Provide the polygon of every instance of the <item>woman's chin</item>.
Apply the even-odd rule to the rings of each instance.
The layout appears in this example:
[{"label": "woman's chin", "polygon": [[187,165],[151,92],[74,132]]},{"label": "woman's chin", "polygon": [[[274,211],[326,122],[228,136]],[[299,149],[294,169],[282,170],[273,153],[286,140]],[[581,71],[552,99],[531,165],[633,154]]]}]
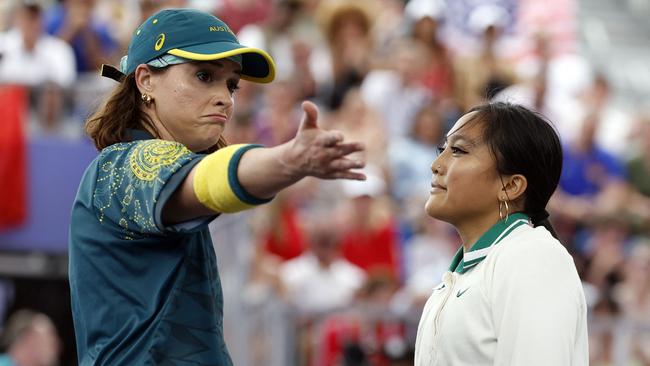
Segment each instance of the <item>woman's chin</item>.
[{"label": "woman's chin", "polygon": [[198,139],[191,144],[186,146],[192,151],[196,153],[197,152],[203,152],[209,149],[218,143],[219,139],[219,136],[215,137],[217,138],[212,137],[208,139],[202,138],[204,139]]},{"label": "woman's chin", "polygon": [[437,204],[434,200],[433,197],[429,197],[429,198],[425,204],[425,205],[424,209],[428,216],[439,219],[439,208]]}]

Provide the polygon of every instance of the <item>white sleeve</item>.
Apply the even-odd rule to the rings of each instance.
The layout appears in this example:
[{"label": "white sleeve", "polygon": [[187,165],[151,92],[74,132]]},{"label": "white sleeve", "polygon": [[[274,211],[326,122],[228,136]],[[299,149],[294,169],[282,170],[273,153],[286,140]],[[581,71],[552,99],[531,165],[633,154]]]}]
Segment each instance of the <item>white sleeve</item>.
[{"label": "white sleeve", "polygon": [[550,237],[542,239],[515,243],[502,251],[495,262],[489,298],[492,305],[492,314],[497,340],[497,346],[494,365],[561,366],[588,365],[588,356],[586,318],[586,306],[580,281],[573,260],[563,247]]},{"label": "white sleeve", "polygon": [[70,88],[76,79],[76,63],[72,47],[63,41],[51,37],[48,47],[51,55],[50,60],[51,64],[50,65],[51,69],[50,74],[52,81],[63,88]]}]

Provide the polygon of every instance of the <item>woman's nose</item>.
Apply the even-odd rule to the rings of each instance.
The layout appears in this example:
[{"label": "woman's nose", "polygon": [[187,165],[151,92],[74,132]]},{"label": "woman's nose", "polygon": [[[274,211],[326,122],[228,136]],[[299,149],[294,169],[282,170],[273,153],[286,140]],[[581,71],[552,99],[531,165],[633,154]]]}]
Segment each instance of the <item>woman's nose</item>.
[{"label": "woman's nose", "polygon": [[218,87],[215,87],[213,98],[213,104],[221,106],[231,107],[233,103],[233,95],[230,90],[227,84],[223,85],[219,85]]},{"label": "woman's nose", "polygon": [[437,157],[431,164],[430,168],[433,174],[434,174],[438,175],[439,173],[440,167],[439,160]]}]

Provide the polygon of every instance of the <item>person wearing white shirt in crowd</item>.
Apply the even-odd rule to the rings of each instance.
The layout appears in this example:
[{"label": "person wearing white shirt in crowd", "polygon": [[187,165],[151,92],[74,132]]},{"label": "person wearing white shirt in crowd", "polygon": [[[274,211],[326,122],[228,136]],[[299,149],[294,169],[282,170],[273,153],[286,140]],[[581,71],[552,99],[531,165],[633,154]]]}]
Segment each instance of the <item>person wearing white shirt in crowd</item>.
[{"label": "person wearing white shirt in crowd", "polygon": [[280,277],[286,292],[288,302],[296,307],[302,314],[317,314],[341,309],[351,303],[357,291],[363,284],[365,280],[365,274],[363,270],[341,257],[340,248],[340,239],[337,234],[336,226],[322,215],[319,219],[311,220],[308,230],[309,250],[298,257],[283,264],[280,270]]},{"label": "person wearing white shirt in crowd", "polygon": [[458,120],[447,136],[446,142],[431,167],[433,174],[432,188],[425,208],[428,215],[451,224],[456,228],[463,243],[439,285],[434,288],[424,308],[418,329],[415,353],[415,365],[490,365],[565,366],[588,365],[587,312],[583,290],[572,258],[556,238],[545,208],[559,181],[562,163],[562,149],[556,132],[544,118],[522,106],[503,103],[491,103],[476,107]]},{"label": "person wearing white shirt in crowd", "polygon": [[0,84],[14,84],[23,85],[33,89],[38,96],[39,109],[46,127],[53,127],[60,115],[63,101],[63,91],[71,87],[76,78],[75,61],[72,48],[62,40],[44,33],[42,26],[42,9],[37,1],[23,1],[17,6],[14,21],[14,27],[6,32],[0,33]]},{"label": "person wearing white shirt in crowd", "polygon": [[67,88],[72,85],[76,77],[75,64],[73,52],[69,45],[56,37],[45,34],[42,30],[42,10],[36,1],[24,1],[18,7],[15,18],[15,26],[6,32],[0,34],[0,74],[0,82],[21,84],[31,86],[37,86],[47,83],[53,83],[63,88]]}]

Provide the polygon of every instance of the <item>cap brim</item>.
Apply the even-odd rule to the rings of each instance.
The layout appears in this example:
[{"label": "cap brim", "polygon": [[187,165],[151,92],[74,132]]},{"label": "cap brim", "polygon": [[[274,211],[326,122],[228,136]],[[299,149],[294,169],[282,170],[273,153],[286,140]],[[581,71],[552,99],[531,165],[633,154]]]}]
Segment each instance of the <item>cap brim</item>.
[{"label": "cap brim", "polygon": [[235,43],[227,42],[213,42],[209,43],[168,50],[167,53],[184,58],[199,61],[207,61],[225,58],[236,55],[242,55],[242,79],[259,83],[269,83],[275,78],[275,66],[273,60],[269,54],[262,50],[243,46]]}]

